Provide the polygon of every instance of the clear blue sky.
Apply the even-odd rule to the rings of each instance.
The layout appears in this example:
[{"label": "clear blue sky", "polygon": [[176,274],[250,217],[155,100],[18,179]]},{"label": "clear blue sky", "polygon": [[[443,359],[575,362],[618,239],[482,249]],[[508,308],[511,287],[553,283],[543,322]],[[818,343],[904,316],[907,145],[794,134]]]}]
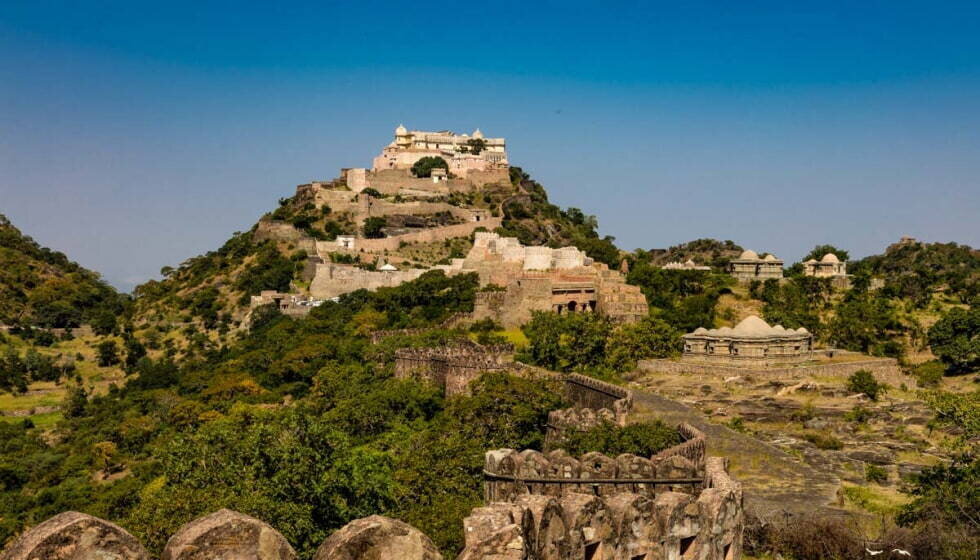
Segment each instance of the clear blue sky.
[{"label": "clear blue sky", "polygon": [[507,138],[511,162],[522,166],[546,186],[554,202],[598,215],[601,230],[627,249],[662,247],[699,237],[729,238],[758,251],[771,251],[791,263],[819,243],[834,243],[860,256],[878,252],[905,233],[926,240],[980,244],[980,5],[976,2],[601,2],[465,2],[249,3],[241,2],[58,2],[9,0],[0,4],[0,210],[34,238],[65,253],[126,289],[191,256],[216,248],[236,230],[244,230],[302,182],[336,176],[339,167],[365,166],[402,121],[408,128],[473,130]]}]

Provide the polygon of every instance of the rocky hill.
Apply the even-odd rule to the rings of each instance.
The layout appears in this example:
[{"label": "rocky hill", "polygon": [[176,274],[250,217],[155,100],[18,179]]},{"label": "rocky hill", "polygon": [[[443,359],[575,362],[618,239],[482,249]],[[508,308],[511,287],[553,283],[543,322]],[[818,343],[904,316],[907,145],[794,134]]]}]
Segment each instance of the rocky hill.
[{"label": "rocky hill", "polygon": [[[610,237],[599,237],[596,218],[574,208],[563,210],[550,203],[545,188],[519,168],[510,167],[508,179],[473,185],[466,189],[420,192],[418,188],[398,187],[397,181],[383,193],[373,188],[352,191],[345,177],[298,186],[293,196],[280,199],[277,207],[263,216],[250,231],[237,233],[219,249],[187,260],[176,267],[163,268],[164,279],[147,282],[134,290],[133,322],[139,336],[182,349],[192,344],[202,349],[226,339],[238,331],[248,313],[251,297],[266,291],[294,294],[298,298],[307,298],[317,263],[328,262],[353,265],[370,270],[389,262],[403,269],[427,267],[464,256],[472,245],[473,231],[491,229],[531,245],[577,246],[595,260],[617,267],[623,256]],[[337,239],[348,237],[356,241],[356,250],[336,250]],[[405,178],[406,186],[420,180]]]},{"label": "rocky hill", "polygon": [[124,311],[126,299],[100,278],[98,274],[70,261],[63,253],[41,246],[30,237],[25,235],[4,216],[0,214],[0,324],[13,326],[72,327],[95,322],[111,322],[114,316]]}]

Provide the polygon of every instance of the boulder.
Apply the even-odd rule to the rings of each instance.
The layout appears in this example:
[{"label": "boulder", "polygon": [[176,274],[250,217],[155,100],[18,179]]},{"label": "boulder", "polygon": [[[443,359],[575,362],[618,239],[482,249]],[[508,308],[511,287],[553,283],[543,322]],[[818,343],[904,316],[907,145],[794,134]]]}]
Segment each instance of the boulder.
[{"label": "boulder", "polygon": [[216,512],[194,520],[182,526],[169,540],[163,551],[162,560],[210,560],[219,558],[223,560],[293,560],[297,558],[296,553],[282,535],[265,522],[228,509],[223,509]]},{"label": "boulder", "polygon": [[64,512],[36,526],[25,533],[4,552],[0,554],[0,560],[149,560],[150,556],[138,541],[125,530],[114,524],[92,516],[76,512]]},{"label": "boulder", "polygon": [[386,560],[390,559],[409,560],[441,560],[442,557],[431,540],[417,529],[401,521],[376,515],[354,520],[331,535],[319,548],[314,556],[314,560]]}]

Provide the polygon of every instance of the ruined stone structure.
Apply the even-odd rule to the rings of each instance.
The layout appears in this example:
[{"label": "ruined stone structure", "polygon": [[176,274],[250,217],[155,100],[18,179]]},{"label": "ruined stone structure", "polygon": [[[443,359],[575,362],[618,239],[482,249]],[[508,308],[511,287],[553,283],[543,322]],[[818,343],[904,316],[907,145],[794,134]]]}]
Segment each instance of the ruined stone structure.
[{"label": "ruined stone structure", "polygon": [[622,274],[601,263],[595,263],[581,251],[573,247],[554,249],[539,246],[525,247],[515,238],[507,238],[491,232],[477,232],[472,249],[465,259],[454,259],[449,271],[477,272],[482,286],[492,285],[503,287],[503,291],[478,292],[474,310],[474,319],[490,318],[508,327],[518,326],[530,320],[532,311],[577,312],[597,312],[619,321],[628,322],[640,320],[648,314],[646,300],[638,287],[626,284]]},{"label": "ruined stone structure", "polygon": [[710,271],[711,267],[709,266],[697,265],[694,261],[690,259],[682,263],[677,261],[673,262],[670,262],[660,267],[665,270],[693,270]]},{"label": "ruined stone structure", "polygon": [[469,393],[469,385],[485,372],[494,371],[507,371],[519,366],[512,361],[513,345],[506,344],[489,346],[451,346],[435,348],[403,348],[395,351],[395,376],[400,379],[421,378],[443,388],[447,396]]},{"label": "ruined stone structure", "polygon": [[258,295],[251,296],[250,303],[250,310],[265,305],[274,305],[282,314],[293,317],[301,317],[307,315],[314,307],[318,307],[324,303],[324,299],[306,298],[299,295],[278,292],[274,290],[264,290]]},{"label": "ruined stone structure", "polygon": [[[428,270],[441,270],[449,275],[477,273],[482,287],[493,285],[502,289],[478,292],[473,315],[474,320],[490,318],[508,327],[518,326],[530,320],[532,311],[579,312],[596,312],[622,322],[638,321],[649,313],[645,297],[638,287],[626,284],[624,275],[601,263],[595,263],[581,251],[573,247],[555,249],[537,246],[525,247],[515,238],[505,238],[491,232],[476,231],[474,246],[465,258],[452,260],[451,265],[438,265]],[[382,287],[391,287],[419,278],[427,269],[370,271],[354,266],[325,262],[316,265],[316,272],[309,289],[312,296],[319,299],[328,299],[360,289],[373,290]],[[393,250],[410,235],[434,235],[440,229],[465,228],[465,231],[451,231],[450,238],[472,231],[481,223],[492,225],[501,218],[487,218],[485,222],[471,222],[384,239],[356,240],[354,247],[377,249],[382,246]],[[339,248],[334,242],[317,242],[318,251],[325,255]]]},{"label": "ruined stone structure", "polygon": [[583,559],[676,560],[680,559],[729,560],[740,558],[743,524],[742,487],[728,476],[724,459],[716,457],[704,458],[704,435],[688,425],[682,428],[690,439],[649,459],[626,454],[613,458],[594,452],[575,459],[559,449],[546,454],[535,451],[496,450],[487,453],[485,464],[485,507],[474,509],[464,522],[466,546],[459,559]]},{"label": "ruined stone structure", "polygon": [[736,259],[731,260],[729,264],[729,273],[740,282],[746,283],[757,280],[762,281],[769,279],[783,279],[783,261],[771,254],[761,257],[755,252],[751,250],[746,250]]},{"label": "ruined stone structure", "polygon": [[[508,168],[505,138],[486,138],[478,128],[471,136],[447,131],[433,132],[408,130],[400,124],[395,130],[395,140],[384,148],[379,156],[373,159],[372,171],[391,169],[409,169],[422,157],[442,157],[449,165],[449,172],[464,177],[471,171],[485,171],[489,169]],[[474,148],[474,144],[482,144],[482,149]]]},{"label": "ruined stone structure", "polygon": [[309,292],[313,298],[324,300],[334,298],[360,289],[375,290],[384,287],[393,287],[416,279],[427,271],[427,269],[411,268],[400,270],[392,266],[385,270],[369,270],[352,265],[339,264],[328,262],[316,265],[316,273],[309,287]]},{"label": "ruined stone structure", "polygon": [[812,355],[813,336],[805,328],[793,329],[786,329],[779,325],[772,327],[759,317],[753,315],[743,320],[733,328],[725,327],[709,330],[702,327],[684,336],[684,349],[681,360],[733,366],[743,366],[751,367],[798,363],[810,360]]}]

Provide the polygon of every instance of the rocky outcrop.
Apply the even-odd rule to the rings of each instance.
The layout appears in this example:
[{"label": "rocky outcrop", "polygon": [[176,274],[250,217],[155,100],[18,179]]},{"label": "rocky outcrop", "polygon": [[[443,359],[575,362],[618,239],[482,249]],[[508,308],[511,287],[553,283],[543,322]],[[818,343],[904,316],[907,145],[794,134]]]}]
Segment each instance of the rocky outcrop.
[{"label": "rocky outcrop", "polygon": [[411,560],[442,560],[442,556],[428,537],[413,527],[403,522],[378,515],[368,517],[353,521],[330,536],[319,548],[314,556],[314,560],[383,560],[390,559]]}]

